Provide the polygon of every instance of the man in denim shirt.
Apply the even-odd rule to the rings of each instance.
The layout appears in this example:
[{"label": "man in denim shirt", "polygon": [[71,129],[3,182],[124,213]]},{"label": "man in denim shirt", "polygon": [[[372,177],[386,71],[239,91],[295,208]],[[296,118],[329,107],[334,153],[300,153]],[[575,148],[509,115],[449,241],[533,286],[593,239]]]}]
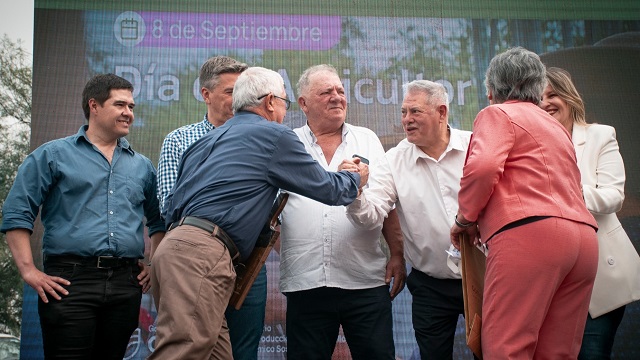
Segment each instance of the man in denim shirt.
[{"label": "man in denim shirt", "polygon": [[[39,295],[39,312],[46,358],[120,359],[124,356],[130,336],[137,326],[142,292],[149,289],[149,272],[139,260],[144,257],[143,220],[145,216],[152,241],[158,243],[166,231],[157,206],[155,170],[150,160],[133,150],[125,138],[134,119],[133,85],[128,81],[111,73],[93,77],[86,85],[82,97],[82,105],[88,124],[81,127],[77,134],[46,143],[29,155],[19,169],[15,181],[3,207],[3,221],[0,231],[5,232],[7,241],[22,277]],[[29,237],[40,208],[44,232],[43,239],[44,273],[34,266]]]},{"label": "man in denim shirt", "polygon": [[[176,182],[179,164],[183,154],[188,147],[210,131],[223,125],[233,114],[231,105],[232,101],[233,88],[237,78],[248,66],[228,56],[218,55],[210,58],[201,66],[199,75],[200,91],[207,108],[204,118],[199,122],[183,126],[167,134],[163,142],[158,163],[158,195],[161,211],[166,198]],[[228,307],[225,313],[235,359],[249,360],[256,359],[261,336],[263,332],[267,293],[267,280],[266,267],[263,267],[248,294],[241,308],[237,310],[232,306]]]}]

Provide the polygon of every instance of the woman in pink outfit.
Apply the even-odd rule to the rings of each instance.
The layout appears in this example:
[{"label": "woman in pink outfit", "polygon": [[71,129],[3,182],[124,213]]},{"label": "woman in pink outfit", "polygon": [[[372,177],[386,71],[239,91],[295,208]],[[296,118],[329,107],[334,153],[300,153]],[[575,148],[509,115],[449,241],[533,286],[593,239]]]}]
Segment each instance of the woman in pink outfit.
[{"label": "woman in pink outfit", "polygon": [[475,120],[458,198],[460,207],[450,234],[454,245],[459,246],[458,235],[465,231],[475,243],[481,239],[489,247],[483,297],[481,340],[484,358],[493,360],[506,359],[575,359],[579,353],[591,293],[597,269],[596,221],[586,208],[581,191],[580,176],[570,135],[554,118],[538,107],[546,83],[544,66],[536,54],[518,46],[496,56],[491,61],[485,80],[490,106],[480,111]]}]

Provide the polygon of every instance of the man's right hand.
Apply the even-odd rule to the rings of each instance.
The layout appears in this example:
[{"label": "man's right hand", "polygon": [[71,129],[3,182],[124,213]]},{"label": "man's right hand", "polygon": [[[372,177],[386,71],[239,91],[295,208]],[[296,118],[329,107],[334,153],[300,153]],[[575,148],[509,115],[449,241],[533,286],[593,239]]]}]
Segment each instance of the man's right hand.
[{"label": "man's right hand", "polygon": [[69,281],[60,277],[50,276],[37,269],[33,262],[33,258],[30,243],[30,231],[26,229],[14,229],[6,232],[6,240],[18,269],[24,281],[36,291],[44,303],[48,303],[47,293],[58,301],[62,297],[58,294],[68,295],[68,291],[60,285],[70,285]]},{"label": "man's right hand", "polygon": [[60,294],[65,296],[69,294],[67,290],[60,285],[69,286],[70,282],[63,278],[55,276],[50,276],[44,273],[34,266],[22,273],[23,280],[36,291],[44,303],[48,303],[49,301],[47,295],[48,294],[56,300],[61,300]]},{"label": "man's right hand", "polygon": [[358,166],[358,171],[360,175],[360,180],[359,189],[362,190],[363,188],[367,183],[369,178],[369,167],[366,163],[361,162],[359,158],[355,158],[354,161]]},{"label": "man's right hand", "polygon": [[345,171],[356,172],[360,174],[360,178],[359,191],[367,184],[369,176],[369,168],[367,164],[363,163],[359,157],[355,157],[351,159],[344,159],[338,168],[338,171],[347,170]]}]

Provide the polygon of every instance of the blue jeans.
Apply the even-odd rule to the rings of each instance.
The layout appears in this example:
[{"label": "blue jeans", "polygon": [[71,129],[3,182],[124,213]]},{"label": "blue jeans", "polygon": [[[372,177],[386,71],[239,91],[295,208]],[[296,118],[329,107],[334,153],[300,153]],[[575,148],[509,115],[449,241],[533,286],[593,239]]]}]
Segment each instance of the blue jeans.
[{"label": "blue jeans", "polygon": [[623,318],[626,305],[619,308],[595,318],[595,319],[588,315],[581,348],[578,357],[579,360],[607,360],[611,358],[611,354],[617,330]]},{"label": "blue jeans", "polygon": [[67,279],[72,283],[65,287],[70,293],[58,301],[49,296],[49,303],[45,303],[39,298],[38,307],[42,331],[45,359],[61,358],[68,359],[106,359],[121,360],[124,356],[130,337],[138,324],[142,290],[136,278],[141,271],[137,264],[107,269],[102,269],[74,264],[45,263],[45,273]]},{"label": "blue jeans", "polygon": [[264,325],[267,289],[267,277],[266,266],[263,266],[248,294],[240,310],[235,310],[232,306],[228,307],[225,313],[231,341],[233,354],[235,360],[250,360],[257,359],[258,348]]}]

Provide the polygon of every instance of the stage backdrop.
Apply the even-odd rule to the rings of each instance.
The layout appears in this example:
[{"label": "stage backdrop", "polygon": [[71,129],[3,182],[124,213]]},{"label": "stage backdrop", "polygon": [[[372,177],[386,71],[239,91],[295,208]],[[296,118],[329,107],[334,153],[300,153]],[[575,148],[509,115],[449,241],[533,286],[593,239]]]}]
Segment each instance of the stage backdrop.
[{"label": "stage backdrop", "polygon": [[[348,122],[373,129],[379,136],[387,150],[404,137],[399,118],[403,83],[419,78],[441,82],[450,92],[450,126],[470,130],[477,111],[488,105],[482,78],[493,55],[513,46],[523,46],[539,54],[546,63],[568,69],[585,99],[589,121],[615,125],[627,170],[626,203],[619,215],[638,249],[640,242],[640,165],[639,132],[640,92],[635,88],[640,82],[640,1],[621,1],[545,0],[516,2],[511,0],[347,1],[262,0],[258,1],[163,0],[147,1],[77,1],[35,0],[35,12],[32,128],[31,149],[49,140],[73,134],[85,123],[80,104],[82,87],[91,76],[111,71],[128,79],[135,85],[136,119],[128,141],[156,164],[163,137],[174,128],[201,120],[206,109],[199,94],[198,69],[210,56],[226,54],[251,65],[272,68],[284,76],[288,98],[297,99],[295,85],[303,69],[319,63],[332,63],[340,73],[348,99]],[[278,254],[273,251],[268,262],[269,291],[264,335],[259,350],[259,359],[282,359],[286,358],[285,299],[278,289]],[[418,359],[411,323],[411,297],[406,289],[394,302],[394,329],[398,359]],[[22,359],[39,359],[42,355],[35,294],[27,286],[25,293],[22,344]],[[142,359],[154,349],[154,309],[150,295],[144,295],[139,328],[132,336],[126,359]],[[636,304],[629,306],[615,345],[615,359],[640,359],[637,340],[640,309]],[[472,359],[464,343],[464,327],[459,323],[454,359]],[[305,117],[294,102],[283,123],[294,128],[304,124]],[[343,336],[339,337],[334,359],[350,359]],[[40,230],[33,233],[34,252],[40,260]]]}]

